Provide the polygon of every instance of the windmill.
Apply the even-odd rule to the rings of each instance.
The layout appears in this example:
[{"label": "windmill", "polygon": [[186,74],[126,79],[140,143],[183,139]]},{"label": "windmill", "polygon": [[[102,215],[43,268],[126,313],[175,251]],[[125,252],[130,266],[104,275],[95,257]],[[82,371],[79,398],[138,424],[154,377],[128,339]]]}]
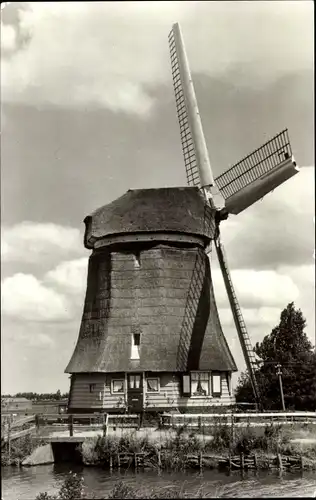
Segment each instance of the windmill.
[{"label": "windmill", "polygon": [[187,59],[179,26],[175,24],[169,36],[172,72],[185,166],[189,186],[165,188],[128,190],[125,194],[96,210],[85,218],[84,246],[90,250],[86,293],[80,329],[76,346],[65,372],[71,374],[71,382],[68,409],[73,413],[101,411],[112,412],[164,412],[175,408],[179,411],[208,411],[219,406],[229,410],[235,403],[231,388],[231,375],[237,368],[223,332],[216,304],[208,251],[214,241],[237,331],[257,401],[260,396],[255,370],[256,360],[233,286],[219,230],[220,223],[231,214],[238,214],[297,172],[286,130],[214,180]]},{"label": "windmill", "polygon": [[[256,402],[260,404],[260,390],[256,375],[257,362],[231,277],[219,229],[220,222],[226,219],[229,214],[238,214],[262,198],[281,184],[296,174],[299,170],[293,157],[287,130],[284,130],[219,176],[214,180],[191,74],[180,27],[176,22],[169,35],[169,44],[173,84],[175,96],[177,113],[180,129],[180,135],[188,185],[193,186],[198,186],[201,190],[209,207],[216,210],[216,221],[217,227],[214,242],[235,325],[245,361],[250,377]],[[206,209],[205,215],[206,223],[208,218]]]}]

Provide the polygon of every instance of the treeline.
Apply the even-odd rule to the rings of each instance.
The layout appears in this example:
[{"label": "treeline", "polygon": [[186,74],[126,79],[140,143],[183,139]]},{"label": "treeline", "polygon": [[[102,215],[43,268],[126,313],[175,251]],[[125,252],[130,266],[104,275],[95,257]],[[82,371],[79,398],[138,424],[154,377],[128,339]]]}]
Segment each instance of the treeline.
[{"label": "treeline", "polygon": [[[254,350],[262,361],[257,372],[257,380],[259,385],[262,407],[267,410],[278,410],[282,409],[280,384],[278,374],[279,368],[281,372],[285,406],[286,410],[307,411],[315,411],[316,407],[316,353],[305,331],[306,321],[300,309],[296,309],[293,303],[289,303],[281,314],[279,323],[260,343],[256,343]],[[241,375],[236,392],[236,402],[253,402],[254,398],[249,374],[246,372]],[[276,367],[279,363],[280,368]]]},{"label": "treeline", "polygon": [[25,392],[20,392],[12,395],[10,394],[2,395],[2,398],[25,398],[29,400],[36,400],[34,401],[43,400],[58,400],[67,399],[69,395],[69,392],[63,393],[59,390],[58,389],[56,393],[47,393]]}]

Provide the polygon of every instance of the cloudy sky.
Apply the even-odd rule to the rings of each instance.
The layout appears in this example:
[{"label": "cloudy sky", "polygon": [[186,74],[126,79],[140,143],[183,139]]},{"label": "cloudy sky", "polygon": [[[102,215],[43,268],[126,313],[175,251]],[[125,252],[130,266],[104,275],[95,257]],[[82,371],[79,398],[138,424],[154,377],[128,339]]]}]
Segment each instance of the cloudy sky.
[{"label": "cloudy sky", "polygon": [[[247,211],[223,223],[222,234],[245,319],[253,342],[260,340],[278,323],[281,310],[291,301],[301,308],[307,320],[307,334],[315,343],[314,222],[314,166],[313,3],[308,1],[264,2],[149,2],[11,3],[1,10],[1,198],[2,392],[69,390],[68,376],[63,373],[72,353],[78,334],[84,297],[88,253],[83,247],[83,218],[94,209],[113,200],[130,188],[186,185],[174,102],[167,41],[172,22],[180,22],[185,40],[214,173],[219,174],[278,132],[288,127],[295,157],[302,171]],[[223,327],[240,369],[244,367],[221,277],[214,257],[213,273]]]}]

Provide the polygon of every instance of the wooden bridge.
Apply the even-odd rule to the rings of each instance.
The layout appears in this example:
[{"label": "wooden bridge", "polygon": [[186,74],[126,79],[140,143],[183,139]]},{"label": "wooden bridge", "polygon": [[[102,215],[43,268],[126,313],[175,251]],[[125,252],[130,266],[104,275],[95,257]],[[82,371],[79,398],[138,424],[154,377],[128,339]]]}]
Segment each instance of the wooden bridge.
[{"label": "wooden bridge", "polygon": [[10,442],[26,435],[31,435],[35,438],[51,441],[61,441],[74,440],[82,441],[89,436],[89,432],[94,431],[101,430],[103,435],[106,435],[109,427],[116,428],[133,428],[140,429],[141,421],[140,415],[125,414],[117,415],[111,415],[103,413],[97,413],[93,414],[55,414],[33,415],[13,421],[4,422],[2,425],[2,442]]}]

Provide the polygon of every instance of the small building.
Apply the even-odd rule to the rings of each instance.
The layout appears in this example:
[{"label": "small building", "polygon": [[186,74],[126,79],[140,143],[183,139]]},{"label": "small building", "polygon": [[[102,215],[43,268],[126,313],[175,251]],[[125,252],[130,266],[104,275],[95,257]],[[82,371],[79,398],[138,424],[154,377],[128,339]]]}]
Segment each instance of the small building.
[{"label": "small building", "polygon": [[67,399],[63,399],[61,400],[37,400],[32,401],[32,407],[33,413],[38,414],[57,414],[64,413],[67,411],[68,401]]},{"label": "small building", "polygon": [[15,413],[19,414],[22,413],[26,413],[32,410],[32,402],[29,400],[25,398],[21,397],[22,398],[8,397],[5,397],[1,398],[1,413]]},{"label": "small building", "polygon": [[235,402],[231,385],[231,375],[237,368],[223,333],[215,301],[210,264],[206,249],[216,233],[216,211],[207,206],[197,187],[130,190],[123,196],[99,209],[85,219],[85,246],[92,251],[89,262],[86,297],[78,341],[66,370],[71,376],[68,412],[161,412],[169,410],[190,411],[214,411],[219,407],[230,408]]}]

